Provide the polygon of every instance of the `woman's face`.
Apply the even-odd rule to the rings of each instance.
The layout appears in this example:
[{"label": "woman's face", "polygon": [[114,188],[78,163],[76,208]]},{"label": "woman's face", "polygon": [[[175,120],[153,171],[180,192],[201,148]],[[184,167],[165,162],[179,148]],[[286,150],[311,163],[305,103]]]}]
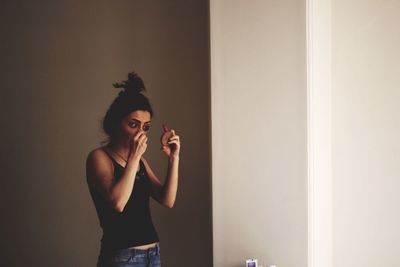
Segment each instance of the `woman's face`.
[{"label": "woman's face", "polygon": [[142,130],[147,134],[150,129],[151,117],[150,113],[148,111],[138,110],[133,112],[128,115],[121,121],[120,128],[120,138],[121,138],[127,141],[134,137],[140,130]]}]

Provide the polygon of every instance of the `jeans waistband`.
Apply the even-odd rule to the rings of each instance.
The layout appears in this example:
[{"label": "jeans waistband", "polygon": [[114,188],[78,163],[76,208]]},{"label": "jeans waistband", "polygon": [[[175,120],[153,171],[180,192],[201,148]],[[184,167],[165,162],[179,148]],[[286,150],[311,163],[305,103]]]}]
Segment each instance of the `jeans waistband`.
[{"label": "jeans waistband", "polygon": [[102,250],[102,254],[106,254],[123,255],[133,255],[131,256],[140,255],[148,255],[152,254],[155,255],[159,255],[160,253],[160,247],[159,243],[156,243],[155,247],[154,247],[147,249],[126,248],[122,249],[118,249],[113,251],[109,251],[104,249]]}]

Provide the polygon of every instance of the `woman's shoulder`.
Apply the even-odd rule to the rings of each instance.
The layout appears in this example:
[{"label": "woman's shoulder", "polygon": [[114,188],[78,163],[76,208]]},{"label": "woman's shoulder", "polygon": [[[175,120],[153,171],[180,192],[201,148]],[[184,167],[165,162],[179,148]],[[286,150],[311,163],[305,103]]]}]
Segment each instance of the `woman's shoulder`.
[{"label": "woman's shoulder", "polygon": [[100,180],[104,180],[106,176],[106,180],[112,179],[114,171],[113,161],[107,156],[106,152],[103,147],[99,147],[94,149],[89,152],[86,161],[86,176],[90,184]]},{"label": "woman's shoulder", "polygon": [[99,164],[107,162],[112,164],[112,162],[108,155],[107,154],[106,148],[103,146],[95,148],[88,153],[86,161],[87,162],[87,166],[95,166]]},{"label": "woman's shoulder", "polygon": [[107,156],[106,147],[104,146],[100,146],[102,147],[98,147],[93,149],[88,153],[87,158],[94,157],[102,157]]}]

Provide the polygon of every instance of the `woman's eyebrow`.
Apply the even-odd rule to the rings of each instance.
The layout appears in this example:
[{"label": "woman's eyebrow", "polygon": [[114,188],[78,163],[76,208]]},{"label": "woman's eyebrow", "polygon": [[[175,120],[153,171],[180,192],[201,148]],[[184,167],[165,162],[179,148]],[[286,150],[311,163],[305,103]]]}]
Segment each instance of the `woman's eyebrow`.
[{"label": "woman's eyebrow", "polygon": [[[133,118],[130,119],[136,121],[138,121],[136,122],[143,123],[141,121]],[[148,123],[152,122],[151,121],[147,121],[146,123],[145,121],[145,124]]]}]

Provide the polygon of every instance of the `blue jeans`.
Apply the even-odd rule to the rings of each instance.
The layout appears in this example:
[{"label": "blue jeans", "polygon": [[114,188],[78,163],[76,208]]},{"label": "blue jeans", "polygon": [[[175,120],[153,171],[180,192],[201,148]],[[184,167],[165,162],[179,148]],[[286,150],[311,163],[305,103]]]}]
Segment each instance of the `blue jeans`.
[{"label": "blue jeans", "polygon": [[160,250],[160,246],[157,242],[156,247],[145,250],[128,248],[126,249],[120,249],[112,252],[101,250],[98,259],[97,267],[161,267]]}]

